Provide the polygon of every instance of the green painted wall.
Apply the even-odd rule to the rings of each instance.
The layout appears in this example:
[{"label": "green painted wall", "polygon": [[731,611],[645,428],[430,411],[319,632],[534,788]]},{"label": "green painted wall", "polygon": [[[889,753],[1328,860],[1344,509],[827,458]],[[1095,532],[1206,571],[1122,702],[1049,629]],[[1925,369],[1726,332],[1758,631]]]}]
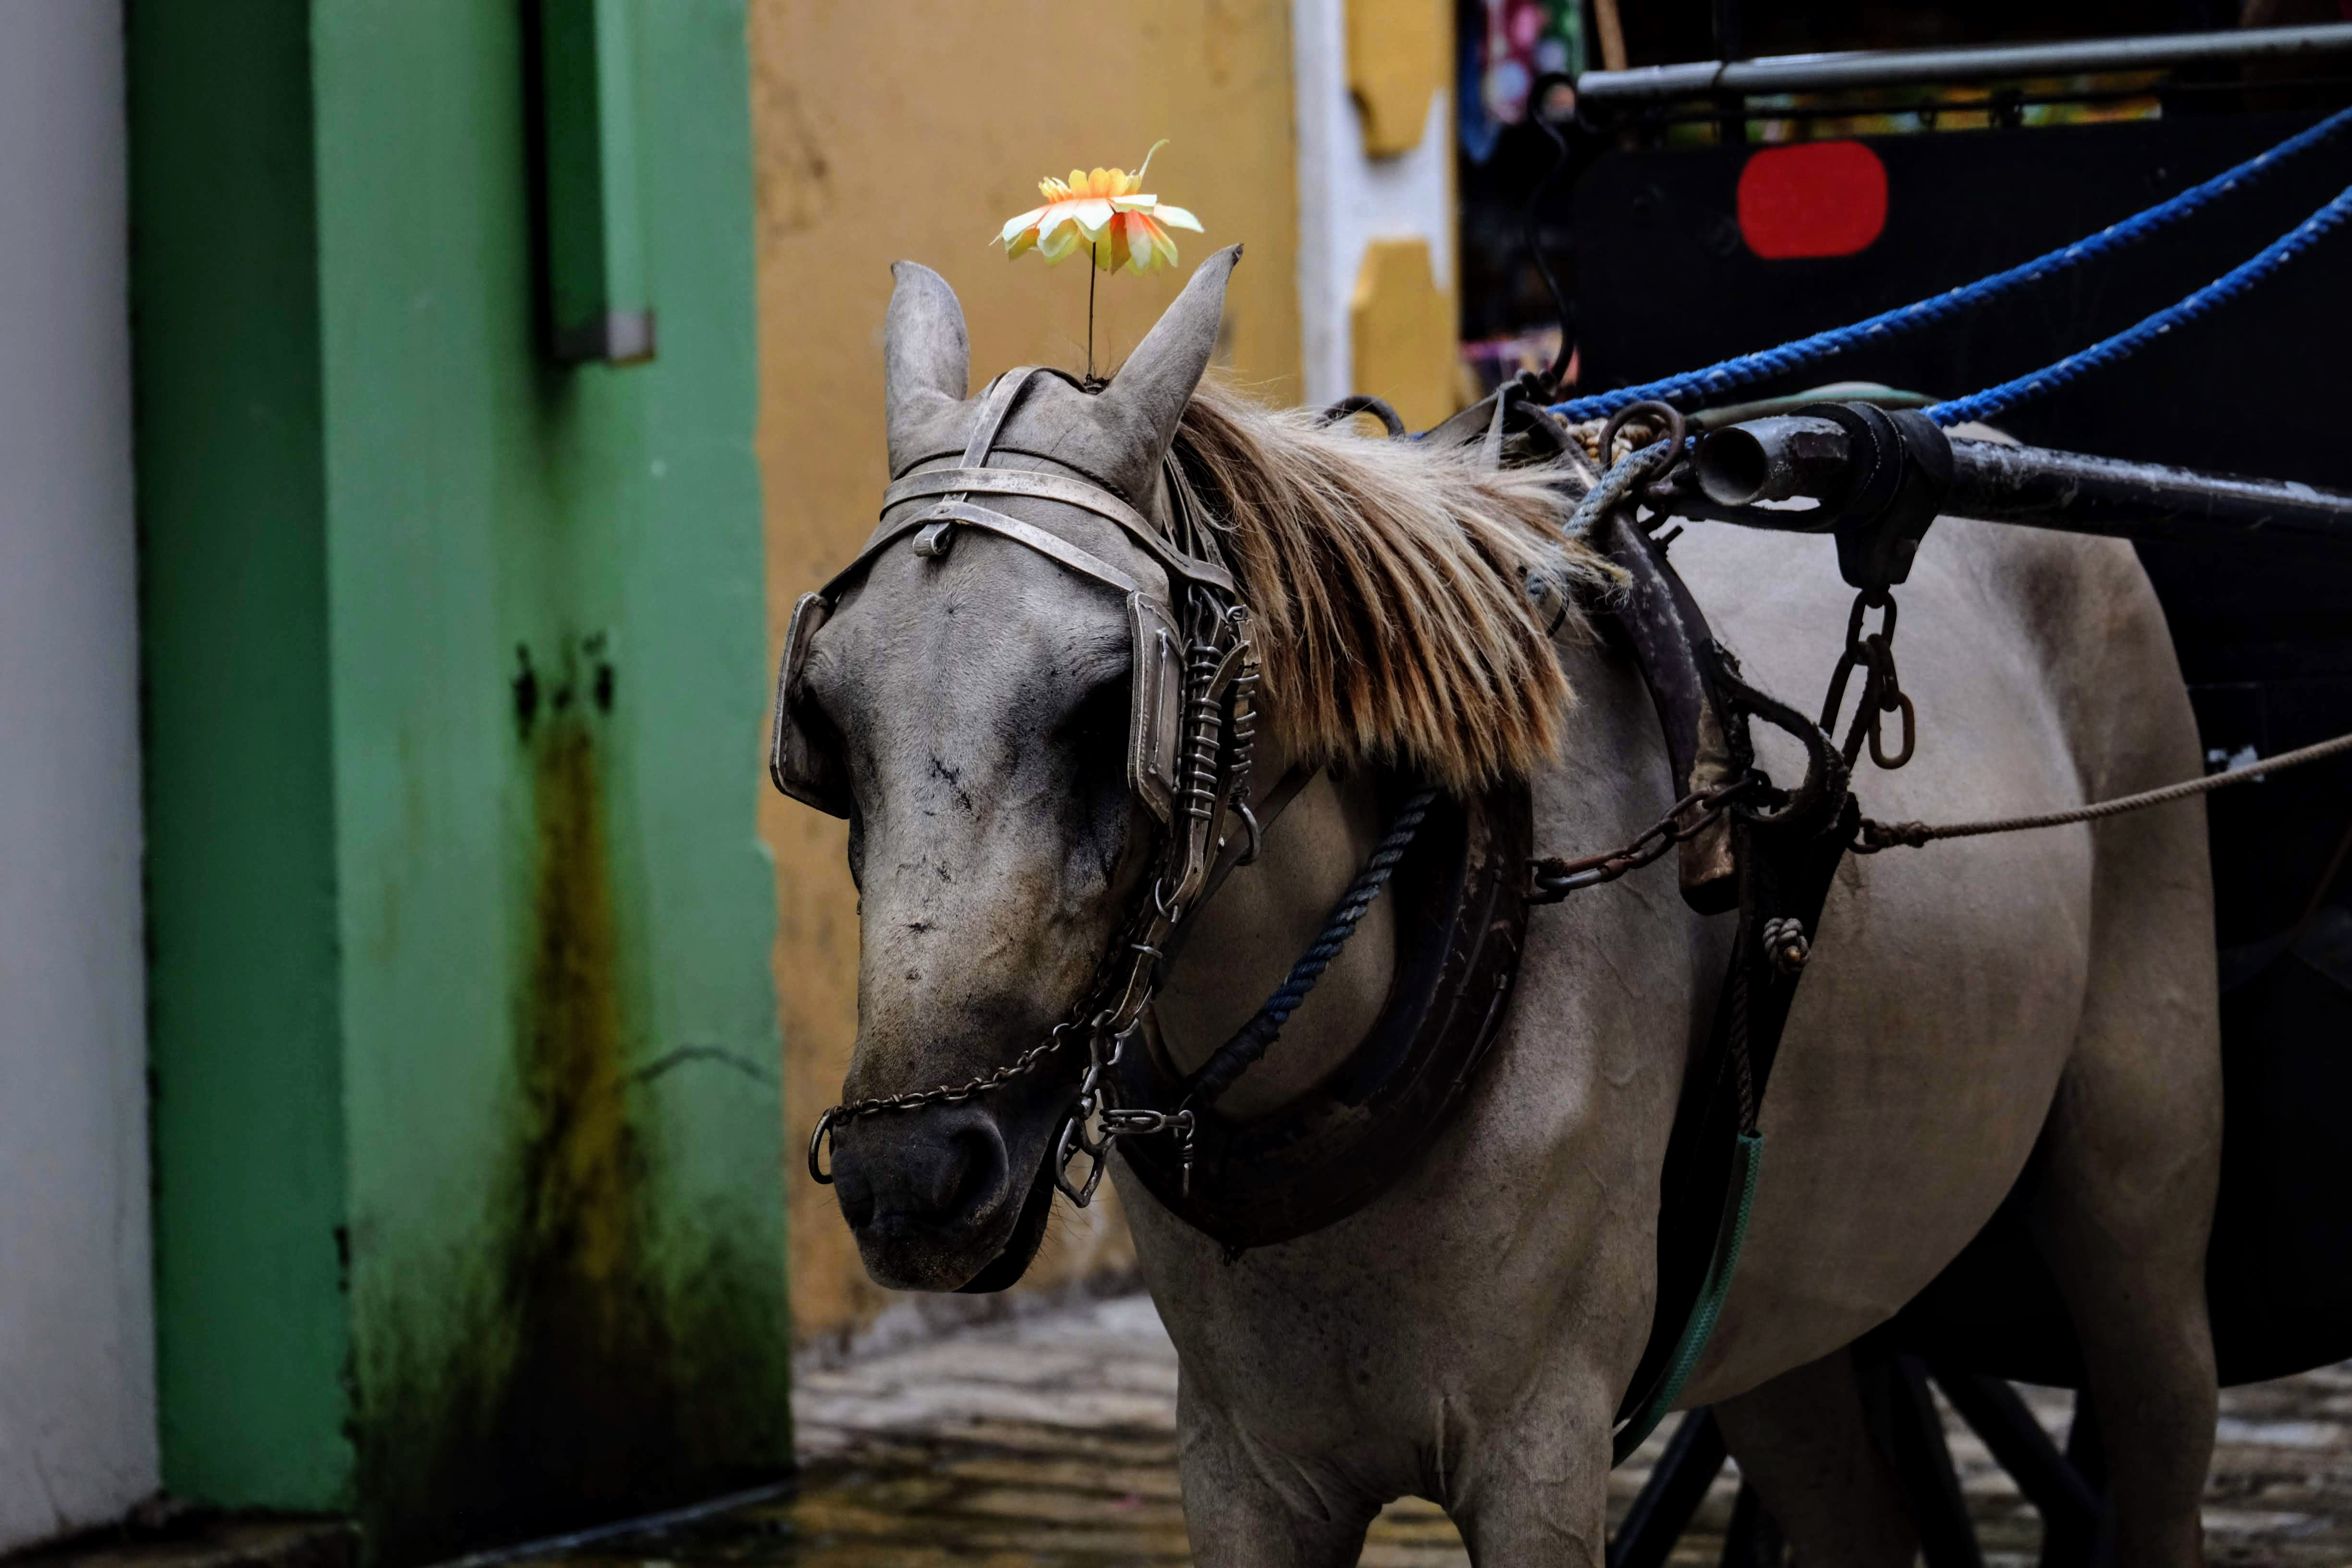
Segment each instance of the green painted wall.
[{"label": "green painted wall", "polygon": [[545,351],[529,7],[469,0],[218,0],[131,8],[135,341],[148,710],[161,1374],[167,1487],[221,1504],[356,1509],[391,1560],[633,1510],[773,1475],[790,1461],[771,873],[752,837],[763,664],[747,80],[741,0],[636,0],[637,150],[658,358],[629,370],[554,368]]},{"label": "green painted wall", "polygon": [[[327,641],[326,554],[308,60],[297,3],[131,6],[130,41],[135,452],[141,539],[160,1423],[166,1484],[188,1495],[325,1508],[344,1496],[351,1467],[341,1377],[351,1343],[338,1293],[346,1181]],[[205,79],[238,83],[236,92],[204,91]]]}]

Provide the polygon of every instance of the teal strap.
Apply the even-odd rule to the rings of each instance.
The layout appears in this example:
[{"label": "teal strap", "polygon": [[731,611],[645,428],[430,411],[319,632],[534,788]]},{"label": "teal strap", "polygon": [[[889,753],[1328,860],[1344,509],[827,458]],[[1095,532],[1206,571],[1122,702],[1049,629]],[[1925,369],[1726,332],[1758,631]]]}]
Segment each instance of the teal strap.
[{"label": "teal strap", "polygon": [[1612,1466],[1624,1462],[1672,1410],[1702,1356],[1717,1323],[1743,1246],[1761,1165],[1763,1141],[1759,1131],[1739,1133],[1734,1151],[1734,1169],[1713,1259],[1665,1373],[1651,1398],[1615,1435]]}]

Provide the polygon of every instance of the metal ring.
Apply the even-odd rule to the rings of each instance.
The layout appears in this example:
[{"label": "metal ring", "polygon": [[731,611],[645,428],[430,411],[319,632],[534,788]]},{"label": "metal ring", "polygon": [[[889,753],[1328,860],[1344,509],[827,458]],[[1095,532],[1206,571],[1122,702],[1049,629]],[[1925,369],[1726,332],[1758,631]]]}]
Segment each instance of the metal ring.
[{"label": "metal ring", "polygon": [[1232,808],[1238,813],[1248,830],[1248,847],[1235,861],[1235,866],[1245,867],[1253,865],[1257,860],[1261,848],[1261,831],[1259,823],[1249,805],[1236,800]]},{"label": "metal ring", "polygon": [[1638,415],[1647,415],[1654,420],[1663,420],[1665,428],[1663,434],[1671,441],[1670,455],[1680,456],[1686,435],[1686,424],[1682,413],[1668,404],[1656,400],[1644,400],[1628,405],[1613,415],[1603,429],[1600,446],[1601,464],[1605,468],[1613,466],[1611,455],[1616,436]]},{"label": "metal ring", "polygon": [[807,1163],[810,1175],[818,1184],[833,1185],[834,1176],[820,1166],[821,1148],[834,1123],[838,1108],[828,1110],[822,1114],[813,1131],[807,1152]]},{"label": "metal ring", "polygon": [[[1863,661],[1863,653],[1858,646],[1850,645],[1835,666],[1819,726],[1825,732],[1834,735],[1836,721],[1843,709],[1848,682],[1853,671]],[[1871,706],[1870,688],[1866,683],[1864,707],[1866,711]]]},{"label": "metal ring", "polygon": [[1391,405],[1380,398],[1364,395],[1353,395],[1335,402],[1321,412],[1318,423],[1331,425],[1362,413],[1370,413],[1380,419],[1390,439],[1401,438],[1408,433],[1405,424]]},{"label": "metal ring", "polygon": [[1882,609],[1885,613],[1881,625],[1874,635],[1891,641],[1895,631],[1898,605],[1891,594],[1884,590],[1864,590],[1857,594],[1850,614],[1847,633],[1848,648],[1859,647],[1864,640],[1863,626],[1867,609]]},{"label": "metal ring", "polygon": [[1895,694],[1895,706],[1902,717],[1904,741],[1901,752],[1890,759],[1884,752],[1881,738],[1880,712],[1872,714],[1869,731],[1869,744],[1873,761],[1882,770],[1894,771],[1905,766],[1912,757],[1916,747],[1916,711],[1910,696],[1898,690]]}]

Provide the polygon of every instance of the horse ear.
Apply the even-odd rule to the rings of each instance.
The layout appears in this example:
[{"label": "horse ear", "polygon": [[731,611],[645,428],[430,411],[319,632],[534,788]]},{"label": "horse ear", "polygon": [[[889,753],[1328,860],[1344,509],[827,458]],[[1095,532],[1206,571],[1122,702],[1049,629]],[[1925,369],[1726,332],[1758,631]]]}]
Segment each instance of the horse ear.
[{"label": "horse ear", "polygon": [[887,428],[893,468],[920,443],[921,432],[950,406],[962,403],[969,390],[970,347],[964,316],[953,290],[941,276],[919,263],[904,259],[892,265],[895,286],[887,318],[884,347]]},{"label": "horse ear", "polygon": [[1243,253],[1238,243],[1220,250],[1200,264],[1188,284],[1098,397],[1102,412],[1118,426],[1131,450],[1148,451],[1153,467],[1174,438],[1181,419],[1210,361],[1218,335],[1230,274]]}]

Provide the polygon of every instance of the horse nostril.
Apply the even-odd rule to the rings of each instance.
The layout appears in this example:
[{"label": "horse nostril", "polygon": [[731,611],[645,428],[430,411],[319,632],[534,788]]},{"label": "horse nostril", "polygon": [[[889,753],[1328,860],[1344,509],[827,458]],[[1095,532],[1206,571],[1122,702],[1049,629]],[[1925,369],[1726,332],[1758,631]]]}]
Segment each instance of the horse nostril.
[{"label": "horse nostril", "polygon": [[875,1119],[852,1125],[835,1142],[833,1171],[837,1200],[845,1219],[857,1233],[890,1237],[941,1235],[990,1219],[1001,1206],[1011,1184],[1004,1137],[992,1117],[978,1107],[961,1106],[895,1120]]},{"label": "horse nostril", "polygon": [[845,1219],[853,1229],[863,1229],[872,1222],[876,1205],[873,1184],[865,1167],[855,1162],[843,1162],[836,1155],[835,1191]]},{"label": "horse nostril", "polygon": [[1001,1143],[984,1126],[969,1126],[956,1131],[948,1141],[945,1156],[935,1170],[930,1205],[938,1215],[950,1221],[962,1219],[985,1205],[1003,1185],[1003,1159]]}]

